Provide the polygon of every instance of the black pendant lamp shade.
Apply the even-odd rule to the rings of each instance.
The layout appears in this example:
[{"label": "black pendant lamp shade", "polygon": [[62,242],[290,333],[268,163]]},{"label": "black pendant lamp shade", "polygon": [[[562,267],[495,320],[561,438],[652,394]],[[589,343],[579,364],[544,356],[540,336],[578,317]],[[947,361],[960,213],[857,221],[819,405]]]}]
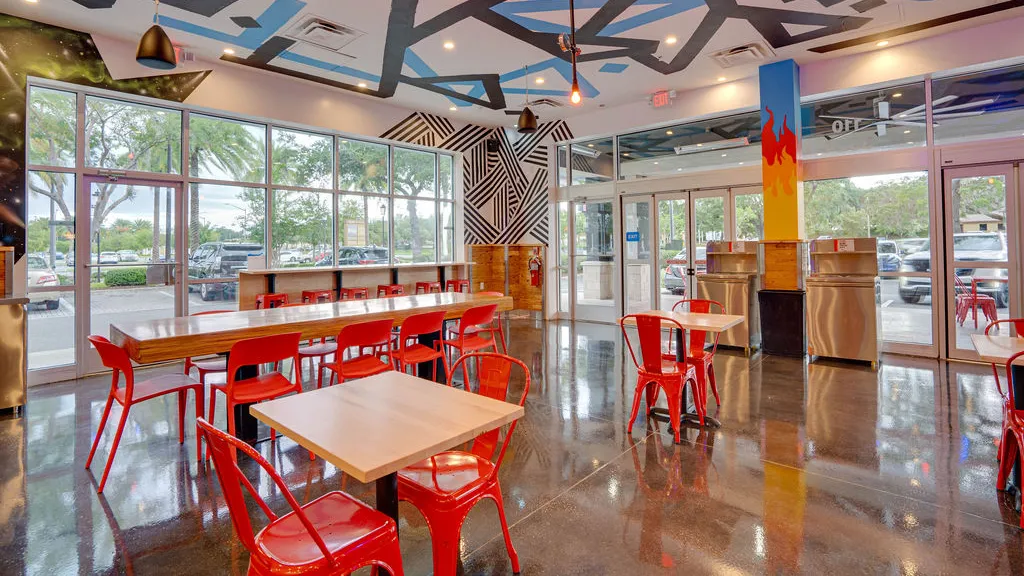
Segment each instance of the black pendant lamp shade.
[{"label": "black pendant lamp shade", "polygon": [[138,63],[151,68],[164,70],[173,69],[177,65],[174,47],[166,33],[159,25],[159,0],[156,0],[156,23],[147,30],[140,40],[137,50],[136,59]]},{"label": "black pendant lamp shade", "polygon": [[528,107],[524,107],[518,119],[517,126],[517,131],[523,134],[527,134],[536,132],[538,124],[536,115]]}]

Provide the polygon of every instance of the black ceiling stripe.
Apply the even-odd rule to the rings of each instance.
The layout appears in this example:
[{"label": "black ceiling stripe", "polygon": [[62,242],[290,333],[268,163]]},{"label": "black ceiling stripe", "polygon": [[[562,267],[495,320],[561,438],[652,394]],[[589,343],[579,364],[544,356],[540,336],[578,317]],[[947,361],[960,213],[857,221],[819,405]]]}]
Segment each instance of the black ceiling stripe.
[{"label": "black ceiling stripe", "polygon": [[811,52],[822,54],[888,39],[898,36],[921,31],[988,15],[1024,6],[1024,0],[1009,0],[992,5],[985,6],[906,26],[853,39],[812,48],[809,48]]}]

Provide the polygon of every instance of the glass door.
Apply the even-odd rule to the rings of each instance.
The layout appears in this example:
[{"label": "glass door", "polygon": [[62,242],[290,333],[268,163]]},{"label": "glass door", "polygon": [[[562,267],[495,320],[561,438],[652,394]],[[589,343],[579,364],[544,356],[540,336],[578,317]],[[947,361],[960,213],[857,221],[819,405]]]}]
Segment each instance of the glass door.
[{"label": "glass door", "polygon": [[691,244],[688,233],[692,227],[689,221],[689,193],[683,192],[672,194],[664,194],[656,196],[657,214],[657,226],[658,232],[656,282],[658,287],[657,308],[664,310],[671,310],[673,305],[680,299],[691,293],[688,286],[688,264],[691,260],[687,250]]},{"label": "glass door", "polygon": [[641,199],[623,199],[623,231],[625,243],[624,274],[624,294],[625,310],[627,314],[649,311],[652,307],[653,288],[651,231],[655,217],[652,210],[653,197],[645,197]]},{"label": "glass door", "polygon": [[184,315],[181,282],[183,274],[177,255],[182,254],[181,240],[176,233],[179,225],[176,209],[181,184],[156,181],[100,176],[87,176],[84,183],[90,217],[87,242],[83,240],[79,253],[82,265],[78,268],[89,282],[83,282],[79,300],[85,302],[88,313],[79,347],[84,351],[83,374],[102,370],[98,356],[84,340],[85,335],[94,334],[110,337],[110,323],[120,320],[147,320]]},{"label": "glass door", "polygon": [[597,201],[582,201],[571,202],[573,223],[573,251],[572,264],[574,272],[573,308],[575,320],[606,322],[615,322],[619,312],[615,299],[615,286],[618,276],[615,263],[615,215],[614,204],[611,200]]},{"label": "glass door", "polygon": [[948,169],[944,170],[945,227],[944,231],[948,353],[950,358],[978,360],[970,338],[972,334],[981,334],[992,320],[1019,316],[1016,238],[1019,224],[1016,220],[1017,181],[1015,164]]}]

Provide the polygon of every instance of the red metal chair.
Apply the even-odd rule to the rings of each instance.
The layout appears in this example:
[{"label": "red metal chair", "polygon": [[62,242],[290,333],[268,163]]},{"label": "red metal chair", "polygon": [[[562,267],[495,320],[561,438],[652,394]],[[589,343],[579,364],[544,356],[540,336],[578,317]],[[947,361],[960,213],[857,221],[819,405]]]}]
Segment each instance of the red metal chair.
[{"label": "red metal chair", "polygon": [[[706,349],[707,332],[691,330],[689,334],[689,345],[687,353],[687,362],[694,365],[697,371],[698,385],[701,391],[701,398],[702,406],[706,406],[707,387],[709,383],[717,405],[721,404],[715,376],[713,361],[721,333],[715,333],[713,346],[709,353]],[[689,312],[698,313],[726,314],[724,306],[717,301],[696,299],[684,300],[677,301],[673,307],[672,311],[678,311],[688,306]],[[675,358],[674,352],[671,359]]]},{"label": "red metal chair", "polygon": [[287,294],[281,293],[269,293],[265,294],[260,294],[256,296],[256,309],[273,308],[281,306],[288,303],[288,298]]},{"label": "red metal chair", "polygon": [[446,282],[445,292],[469,292],[470,288],[469,279],[451,279]]},{"label": "red metal chair", "polygon": [[[122,411],[97,492],[102,493],[131,408],[135,404],[176,392],[178,399],[178,411],[179,443],[183,445],[185,436],[184,420],[187,392],[191,389],[195,394],[197,418],[203,416],[204,388],[202,383],[184,374],[165,374],[139,382],[135,382],[134,369],[126,352],[102,336],[92,335],[87,338],[97,350],[104,366],[112,370],[112,383],[95,438],[85,465],[86,470],[90,467],[101,437],[104,431],[112,406],[115,401],[122,406]],[[197,446],[200,462],[202,458],[201,441],[197,436]],[[125,384],[123,388],[118,386],[121,372],[125,376]]]},{"label": "red metal chair", "polygon": [[364,287],[354,287],[350,288],[341,288],[341,300],[352,299],[368,299],[368,289]]},{"label": "red metal chair", "polygon": [[441,283],[437,281],[427,281],[425,282],[416,282],[415,287],[415,294],[436,292],[437,293],[442,293]]},{"label": "red metal chair", "polygon": [[957,322],[961,325],[965,323],[968,312],[972,313],[974,321],[975,328],[978,328],[977,319],[977,311],[979,308],[989,321],[994,321],[998,319],[996,302],[993,297],[985,295],[979,295],[973,288],[968,288],[964,282],[954,273],[956,296],[955,302]]},{"label": "red metal chair", "polygon": [[[229,434],[235,435],[234,409],[237,404],[249,404],[272,399],[294,392],[298,394],[302,392],[298,351],[301,337],[301,333],[287,333],[247,339],[237,342],[231,347],[228,359],[227,382],[210,385],[209,413],[211,420],[215,416],[216,391],[225,394],[227,407],[227,429]],[[260,366],[273,363],[275,369],[247,379],[237,380],[237,373],[240,368],[247,366]],[[277,369],[287,359],[293,360],[294,382]],[[276,438],[276,432],[272,429],[272,439]]]},{"label": "red metal chair", "polygon": [[404,286],[400,284],[380,284],[377,289],[377,298],[391,296],[404,295]]},{"label": "red metal chair", "polygon": [[[493,325],[495,326],[502,345],[502,353],[507,354],[507,346],[502,324],[500,313],[496,313]],[[505,293],[494,291],[476,292],[478,296],[504,297]],[[479,328],[475,326],[466,326],[466,334],[472,334],[478,332]],[[461,324],[461,321],[455,325],[456,327],[452,332],[456,334],[458,333],[458,328]]]},{"label": "red metal chair", "polygon": [[[457,325],[453,330],[454,338],[450,340],[444,340],[443,344],[453,350],[457,350],[460,355],[492,348],[497,352],[497,339],[495,335],[500,331],[493,326],[496,320],[497,304],[489,304],[468,309],[464,312]],[[464,383],[468,383],[468,374],[467,367],[463,364]],[[485,332],[490,338],[481,337]]]},{"label": "red metal chair", "polygon": [[317,290],[303,290],[301,294],[301,301],[304,303],[323,303],[332,302],[334,298],[333,295],[333,290],[327,289],[319,289]]},{"label": "red metal chair", "polygon": [[[318,389],[322,380],[322,370],[327,369],[332,373],[328,385],[333,385],[336,378],[339,383],[349,379],[361,378],[392,370],[392,360],[382,361],[382,357],[389,355],[393,323],[392,318],[353,324],[343,327],[336,340],[339,352],[334,363],[322,363],[318,377]],[[347,360],[342,359],[343,352],[356,347],[357,355]],[[370,349],[372,353],[364,354],[364,349]]]},{"label": "red metal chair", "polygon": [[[1024,357],[1024,352],[1020,352],[1009,358],[1005,365],[1007,384],[1006,404],[1004,408],[1004,421],[999,450],[999,467],[996,488],[1001,491],[1005,490],[1007,480],[1017,458],[1024,458],[1024,410],[1015,410],[1014,405],[1013,380],[1012,368],[1015,362]],[[1024,514],[1021,514],[1020,527],[1024,530]]]},{"label": "red metal chair", "polygon": [[[200,382],[206,384],[206,375],[210,373],[226,373],[227,367],[227,360],[225,356],[218,356],[214,357],[200,359],[186,358],[184,365],[184,374],[189,375],[193,367],[197,370]],[[199,312],[189,315],[193,317],[231,312],[231,310],[215,310]]]},{"label": "red metal chair", "polygon": [[[999,375],[999,368],[995,363],[991,363],[998,393],[1000,394],[1003,404],[1003,413],[1002,428],[1000,436],[1000,442],[1005,434],[1010,420],[1010,412],[1012,409],[1012,404],[1007,394],[1002,388]],[[998,320],[989,324],[985,330],[986,337],[994,329],[998,331],[1000,325],[1006,324],[1011,326],[1017,337],[1024,337],[1024,318],[1018,318],[1014,319],[1008,319]],[[1001,450],[996,456],[1001,457]]]},{"label": "red metal chair", "polygon": [[[442,360],[446,381],[450,376],[447,357],[443,350],[443,325],[445,314],[444,310],[413,315],[403,320],[401,324],[397,346],[393,353],[393,359],[396,369],[403,372],[410,367],[426,362],[431,362],[433,369],[433,376],[436,381],[436,360]],[[416,340],[420,335],[438,334],[433,350],[417,341],[410,344],[410,340]]]},{"label": "red metal chair", "polygon": [[[491,499],[496,504],[506,546],[511,561],[513,573],[520,573],[519,559],[511,540],[505,515],[498,473],[516,424],[512,422],[502,440],[499,429],[483,433],[474,440],[470,451],[445,451],[405,468],[398,473],[399,499],[411,503],[424,515],[431,535],[435,576],[455,576],[457,568],[461,527],[469,511],[482,499]],[[478,394],[507,402],[512,366],[517,366],[524,372],[525,384],[517,405],[523,406],[531,384],[530,373],[526,365],[517,359],[494,353],[477,353],[463,356],[455,365],[475,359],[480,362]]]},{"label": "red metal chair", "polygon": [[[367,566],[382,567],[395,576],[404,575],[396,524],[394,520],[350,496],[338,491],[330,492],[303,506],[299,505],[283,480],[266,459],[246,443],[226,434],[201,418],[197,422],[199,431],[205,438],[212,454],[219,482],[237,535],[250,554],[248,575],[343,575]],[[274,513],[239,468],[234,457],[235,450],[240,450],[256,462],[266,472],[289,505],[291,511],[281,516]],[[271,522],[254,535],[242,485]]]},{"label": "red metal chair", "polygon": [[[685,332],[681,324],[673,320],[650,314],[631,314],[620,319],[620,325],[632,359],[638,372],[638,376],[627,433],[631,433],[633,424],[638,414],[643,392],[645,393],[648,415],[655,404],[660,390],[664,389],[667,399],[670,420],[676,443],[680,442],[680,429],[683,406],[683,387],[689,382],[693,391],[694,399],[701,425],[704,425],[705,408],[701,404],[697,373],[695,366],[685,361],[679,363],[673,354],[671,361],[665,357],[662,336],[662,325]],[[632,342],[627,333],[626,326],[629,319],[635,320],[636,324],[642,360],[638,360]]]}]

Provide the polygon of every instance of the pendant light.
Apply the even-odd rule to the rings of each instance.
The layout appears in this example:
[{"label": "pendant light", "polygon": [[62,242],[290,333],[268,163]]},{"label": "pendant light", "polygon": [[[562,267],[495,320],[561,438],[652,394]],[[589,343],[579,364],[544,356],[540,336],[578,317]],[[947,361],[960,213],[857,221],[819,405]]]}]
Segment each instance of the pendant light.
[{"label": "pendant light", "polygon": [[519,116],[517,124],[517,131],[522,134],[528,134],[536,132],[538,125],[537,116],[528,108],[529,100],[529,92],[528,67],[524,66],[525,90],[525,97],[524,106]]},{"label": "pendant light", "polygon": [[148,29],[140,40],[137,50],[136,59],[138,63],[151,68],[166,70],[175,68],[177,63],[174,47],[166,33],[159,25],[159,0],[155,0],[155,24]]},{"label": "pendant light", "polygon": [[577,46],[575,42],[575,31],[574,4],[573,0],[569,0],[570,18],[570,32],[568,40],[566,39],[564,33],[559,36],[559,43],[563,51],[570,51],[572,68],[572,80],[570,96],[570,102],[574,105],[579,105],[582,100],[582,96],[579,87],[577,75],[577,58],[581,51]]}]

